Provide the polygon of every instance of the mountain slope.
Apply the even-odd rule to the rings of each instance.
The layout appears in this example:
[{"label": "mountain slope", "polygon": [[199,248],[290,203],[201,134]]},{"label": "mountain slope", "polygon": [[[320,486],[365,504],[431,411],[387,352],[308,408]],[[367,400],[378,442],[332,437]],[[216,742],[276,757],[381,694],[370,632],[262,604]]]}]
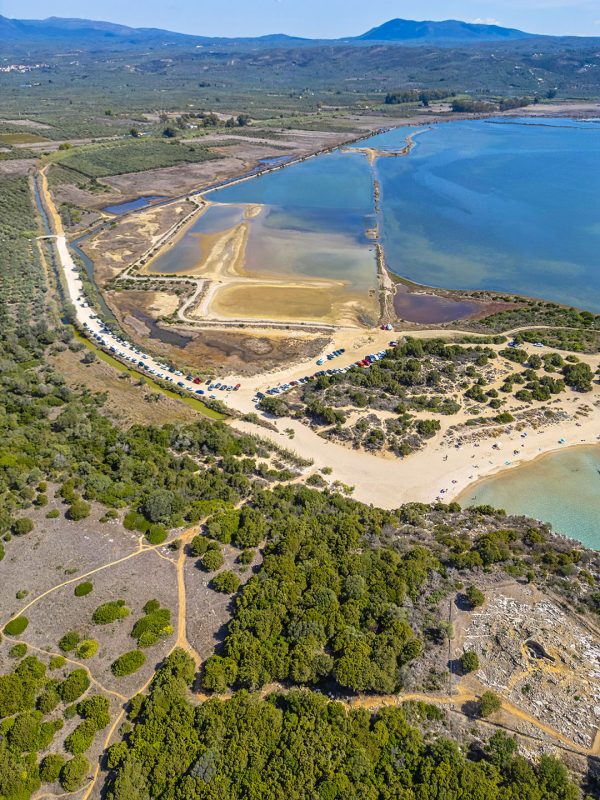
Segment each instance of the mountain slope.
[{"label": "mountain slope", "polygon": [[13,48],[33,46],[53,46],[57,45],[79,47],[127,46],[136,45],[144,46],[165,43],[192,44],[206,40],[200,37],[148,28],[133,28],[108,22],[77,19],[69,19],[53,17],[43,20],[17,20],[0,16],[0,44]]},{"label": "mountain slope", "polygon": [[515,29],[504,28],[496,25],[469,23],[456,20],[448,20],[439,22],[431,21],[417,21],[401,19],[393,19],[354,38],[358,41],[373,41],[423,43],[434,43],[438,41],[471,42],[502,41],[528,38],[534,35]]},{"label": "mountain slope", "polygon": [[[150,28],[134,28],[109,22],[72,18],[51,17],[44,20],[17,20],[0,16],[0,44],[10,50],[21,50],[32,47],[44,48],[67,47],[86,49],[106,49],[128,47],[160,47],[166,45],[192,45],[210,43],[222,45],[241,44],[252,47],[316,45],[325,42],[278,34],[255,37],[204,37]],[[391,44],[433,44],[499,42],[528,38],[531,34],[492,25],[482,25],[450,20],[444,22],[418,21],[395,19],[387,22],[359,36],[337,40],[330,40],[328,44],[367,44],[373,42],[385,42]]]}]

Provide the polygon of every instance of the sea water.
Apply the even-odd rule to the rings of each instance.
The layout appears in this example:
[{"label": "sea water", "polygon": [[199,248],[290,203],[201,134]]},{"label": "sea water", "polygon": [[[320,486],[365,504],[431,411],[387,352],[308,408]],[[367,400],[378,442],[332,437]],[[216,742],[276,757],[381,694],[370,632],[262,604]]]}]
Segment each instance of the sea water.
[{"label": "sea water", "polygon": [[464,506],[487,504],[504,509],[509,513],[527,515],[551,524],[555,531],[580,541],[588,547],[600,550],[600,445],[573,448],[543,456],[528,464],[508,470],[474,485],[459,496],[458,501]]},{"label": "sea water", "polygon": [[[375,164],[380,183],[384,242],[387,264],[393,271],[420,284],[457,289],[484,289],[543,298],[600,312],[600,125],[596,120],[504,119],[435,124],[414,138],[415,145],[407,157],[380,157]],[[407,129],[396,129],[361,143],[365,146],[379,146],[400,151],[405,143]]]}]

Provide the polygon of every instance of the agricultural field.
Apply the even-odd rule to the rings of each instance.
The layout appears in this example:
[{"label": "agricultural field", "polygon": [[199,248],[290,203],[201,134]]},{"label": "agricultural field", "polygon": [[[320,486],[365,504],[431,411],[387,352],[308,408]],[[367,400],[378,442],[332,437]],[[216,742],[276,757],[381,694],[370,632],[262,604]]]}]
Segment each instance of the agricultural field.
[{"label": "agricultural field", "polygon": [[220,157],[208,149],[199,145],[159,140],[135,140],[80,148],[61,157],[61,165],[90,178],[100,178],[112,175],[119,175],[175,166],[182,163],[198,163]]},{"label": "agricultural field", "polygon": [[25,132],[18,132],[6,133],[2,132],[0,135],[0,145],[10,145],[33,144],[41,143],[48,140],[46,138],[36,134]]}]

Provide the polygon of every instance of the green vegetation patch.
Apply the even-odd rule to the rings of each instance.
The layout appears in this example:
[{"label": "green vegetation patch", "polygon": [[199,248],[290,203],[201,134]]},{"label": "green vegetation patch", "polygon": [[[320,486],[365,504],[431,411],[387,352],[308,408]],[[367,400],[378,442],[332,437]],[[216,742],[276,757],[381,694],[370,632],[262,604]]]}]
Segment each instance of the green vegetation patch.
[{"label": "green vegetation patch", "polygon": [[10,133],[0,133],[0,145],[33,144],[48,141],[48,139],[37,134],[26,132],[14,132]]},{"label": "green vegetation patch", "polygon": [[75,587],[74,592],[75,597],[83,597],[89,594],[93,591],[93,583],[88,581],[80,583]]},{"label": "green vegetation patch", "polygon": [[10,621],[5,625],[4,630],[4,634],[11,636],[16,636],[20,635],[25,631],[28,626],[29,622],[26,616],[19,616]]},{"label": "green vegetation patch", "polygon": [[159,601],[149,601],[144,607],[145,616],[135,622],[131,635],[136,640],[139,647],[149,647],[159,642],[161,638],[167,637],[173,633],[173,628],[171,624],[171,613],[169,609],[160,607]]},{"label": "green vegetation patch", "polygon": [[74,792],[81,788],[90,769],[89,761],[82,755],[76,755],[62,767],[59,780],[62,787],[66,792]]},{"label": "green vegetation patch", "polygon": [[97,178],[121,174],[175,166],[182,163],[196,163],[221,157],[207,148],[197,144],[190,144],[177,141],[171,142],[153,139],[133,139],[129,141],[77,148],[67,151],[68,155],[61,155],[60,162],[63,166],[80,173],[90,178]]},{"label": "green vegetation patch", "polygon": [[235,573],[229,570],[224,570],[216,575],[210,582],[210,587],[216,591],[227,594],[232,594],[236,592],[240,585],[240,579]]},{"label": "green vegetation patch", "polygon": [[[444,734],[444,713],[423,705],[420,719],[424,721],[424,733],[408,721],[415,708],[387,707],[374,714],[362,709],[350,709],[319,694],[297,689],[265,698],[240,692],[230,699],[193,705],[185,694],[194,677],[194,663],[180,650],[170,655],[154,680],[149,697],[143,699],[132,732],[109,749],[109,763],[114,769],[109,781],[109,795],[116,800],[130,800],[134,786],[138,797],[261,797],[320,798],[324,800],[394,798],[557,798],[577,800],[580,789],[570,780],[565,766],[552,756],[543,755],[535,765],[518,754],[516,740],[500,730],[478,746],[477,760],[468,758],[469,741],[463,749]],[[427,731],[428,718],[433,727]]]},{"label": "green vegetation patch", "polygon": [[72,671],[60,685],[59,690],[62,699],[64,703],[72,703],[79,699],[87,690],[90,685],[90,679],[86,670],[80,668]]},{"label": "green vegetation patch", "polygon": [[106,625],[118,620],[126,618],[131,613],[125,604],[124,600],[120,599],[115,601],[110,601],[99,606],[94,612],[92,618],[94,623],[100,625]]},{"label": "green vegetation patch", "polygon": [[9,657],[16,659],[21,659],[26,655],[27,651],[27,645],[24,643],[18,643],[12,647],[9,651]]},{"label": "green vegetation patch", "polygon": [[111,670],[115,676],[120,677],[126,676],[134,673],[142,667],[146,659],[145,654],[140,650],[134,650],[123,654],[116,659],[111,666]]},{"label": "green vegetation patch", "polygon": [[97,652],[99,648],[99,641],[92,639],[88,639],[82,641],[77,647],[77,657],[86,660],[94,656]]}]

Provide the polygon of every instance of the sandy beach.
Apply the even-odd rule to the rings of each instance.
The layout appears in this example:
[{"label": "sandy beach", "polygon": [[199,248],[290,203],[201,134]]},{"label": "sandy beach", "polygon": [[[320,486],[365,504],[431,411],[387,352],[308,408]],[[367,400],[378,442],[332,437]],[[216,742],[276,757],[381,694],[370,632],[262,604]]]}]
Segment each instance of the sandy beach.
[{"label": "sandy beach", "polygon": [[[491,476],[503,470],[515,468],[545,453],[572,446],[597,444],[600,431],[600,422],[596,419],[585,420],[579,428],[575,422],[566,425],[529,433],[525,439],[515,432],[476,446],[449,449],[435,444],[404,459],[383,458],[326,441],[305,425],[295,420],[271,420],[278,432],[270,431],[252,423],[237,421],[232,424],[237,429],[264,437],[313,461],[315,472],[327,466],[333,468],[332,479],[354,487],[353,498],[365,503],[388,509],[395,508],[406,502],[434,502],[437,498],[447,503],[455,499],[475,481]],[[286,428],[295,431],[291,441],[285,432]],[[494,442],[502,446],[500,451],[491,448]],[[512,455],[512,450],[518,448],[519,456]],[[567,439],[565,444],[558,444],[561,438]]]},{"label": "sandy beach", "polygon": [[[252,423],[237,421],[232,424],[239,429],[266,437],[314,462],[315,471],[327,466],[333,469],[332,479],[355,487],[352,496],[361,501],[386,508],[394,508],[408,501],[432,502],[437,499],[447,502],[454,499],[475,482],[508,469],[514,469],[546,453],[570,447],[600,443],[600,421],[595,403],[600,401],[600,386],[595,382],[592,392],[582,394],[567,390],[549,403],[539,403],[537,407],[547,406],[564,419],[538,426],[520,423],[516,431],[516,424],[477,429],[478,441],[466,442],[458,446],[450,444],[444,437],[451,427],[461,428],[471,417],[463,407],[457,414],[441,418],[442,429],[423,449],[402,459],[389,454],[376,455],[327,440],[302,422],[285,417],[280,419],[268,418],[276,432]],[[337,332],[326,351],[344,346],[347,352],[335,361],[335,366],[341,367],[354,362],[360,353],[376,351],[387,346],[391,337],[402,338],[402,332],[372,331],[361,335],[349,330]],[[257,390],[287,382],[315,371],[317,367],[311,362],[293,366],[251,379],[244,379],[241,390],[231,397],[231,404],[244,414],[255,410],[252,397]],[[460,333],[446,330],[424,330],[418,332],[419,338],[455,338]],[[453,437],[457,441],[473,436],[473,429],[463,429]],[[582,355],[581,359],[596,367],[598,358]],[[552,348],[539,348],[538,353],[551,352]],[[592,408],[590,412],[580,412],[581,407]],[[226,382],[237,382],[236,377],[229,377]],[[292,429],[293,439],[287,434]]]}]

